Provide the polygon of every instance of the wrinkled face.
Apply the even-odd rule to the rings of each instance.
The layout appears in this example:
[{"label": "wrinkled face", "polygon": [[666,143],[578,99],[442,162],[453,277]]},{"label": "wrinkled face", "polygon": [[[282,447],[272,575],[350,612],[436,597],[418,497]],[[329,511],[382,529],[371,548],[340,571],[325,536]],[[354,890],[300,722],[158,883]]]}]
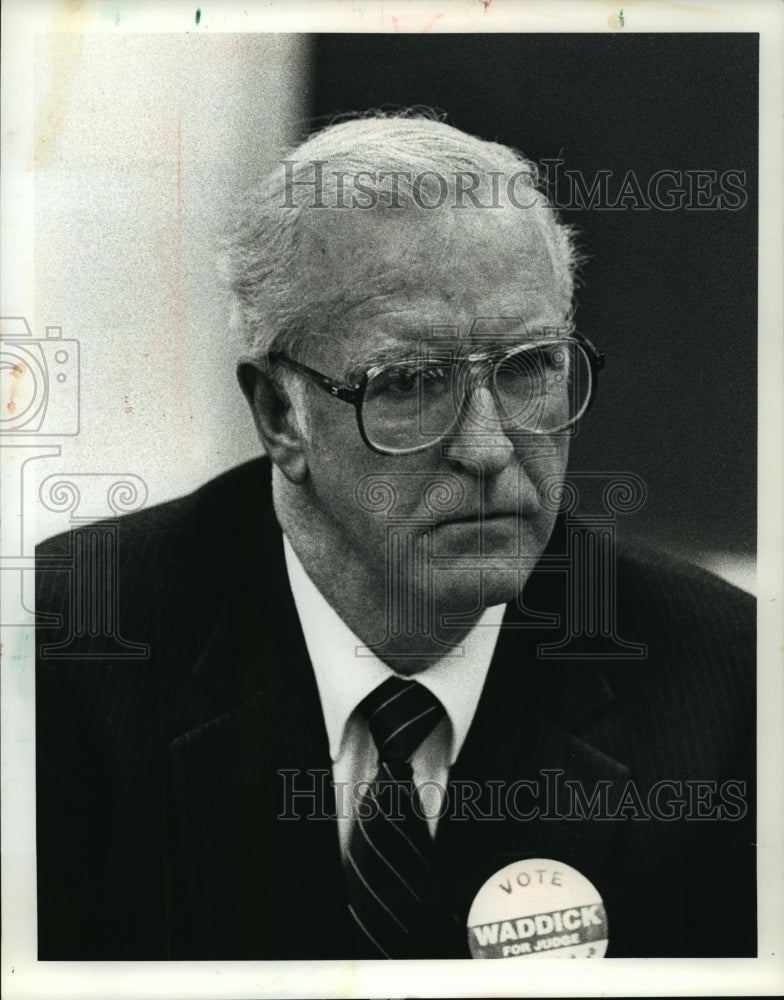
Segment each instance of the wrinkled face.
[{"label": "wrinkled face", "polygon": [[[388,456],[373,452],[360,437],[354,407],[314,388],[307,394],[310,434],[307,453],[309,502],[321,522],[337,571],[357,572],[383,588],[389,565],[389,526],[393,518],[398,536],[432,537],[433,586],[442,608],[465,609],[479,601],[486,606],[513,599],[547,543],[556,515],[541,504],[539,486],[564,477],[569,434],[521,434],[504,427],[489,389],[480,387],[471,396],[466,418],[456,421],[448,437],[414,454]],[[523,211],[507,208],[495,211],[472,209],[413,214],[409,211],[312,213],[296,283],[314,300],[340,304],[300,350],[298,360],[341,382],[353,381],[382,357],[385,364],[440,348],[444,337],[450,350],[505,349],[566,325],[564,289],[556,283],[548,250],[534,219]]]}]

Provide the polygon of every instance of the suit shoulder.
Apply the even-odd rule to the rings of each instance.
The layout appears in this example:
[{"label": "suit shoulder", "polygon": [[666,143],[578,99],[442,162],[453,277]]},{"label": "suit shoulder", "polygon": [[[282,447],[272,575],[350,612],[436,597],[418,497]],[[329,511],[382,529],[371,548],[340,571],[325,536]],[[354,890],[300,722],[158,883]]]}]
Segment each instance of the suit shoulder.
[{"label": "suit shoulder", "polygon": [[108,570],[110,558],[120,604],[125,615],[134,608],[145,623],[175,608],[190,608],[195,615],[198,607],[217,602],[228,587],[235,586],[248,569],[251,548],[263,559],[260,522],[265,509],[271,509],[268,463],[257,461],[235,468],[202,486],[191,494],[110,520],[80,526],[42,542],[36,549],[36,605],[40,610],[59,615],[70,600],[74,572],[88,580],[101,579],[101,565]]},{"label": "suit shoulder", "polygon": [[[639,546],[623,546],[618,550],[617,615],[618,630],[623,639],[643,643],[651,678],[665,679],[672,692],[681,691],[685,702],[715,703],[715,716],[727,712],[741,713],[741,705],[750,709],[754,701],[756,669],[756,601],[754,597],[704,569],[664,553],[652,551]],[[627,683],[620,668],[614,672],[619,683]]]},{"label": "suit shoulder", "polygon": [[644,599],[648,610],[656,610],[675,618],[698,618],[720,622],[754,624],[756,599],[750,594],[700,566],[665,552],[637,544],[623,543],[618,546],[617,558],[619,593],[621,597]]},{"label": "suit shoulder", "polygon": [[115,530],[124,551],[142,559],[147,555],[155,561],[161,561],[170,546],[188,541],[198,534],[203,547],[211,538],[210,529],[223,524],[222,532],[238,530],[241,519],[237,517],[239,512],[253,505],[256,511],[262,509],[269,493],[268,478],[268,461],[254,460],[219,475],[188,494],[119,517],[80,526],[46,539],[36,546],[36,556],[39,570],[58,558],[72,554],[74,536],[87,531],[105,528]]}]

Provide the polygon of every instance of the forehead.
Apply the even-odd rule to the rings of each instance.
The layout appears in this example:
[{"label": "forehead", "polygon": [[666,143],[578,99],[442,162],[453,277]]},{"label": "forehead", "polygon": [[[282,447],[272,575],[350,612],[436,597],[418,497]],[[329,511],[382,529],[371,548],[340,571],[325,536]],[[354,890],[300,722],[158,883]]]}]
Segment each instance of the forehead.
[{"label": "forehead", "polygon": [[434,328],[451,328],[456,336],[466,337],[481,319],[485,328],[534,328],[561,324],[568,309],[567,292],[557,279],[540,221],[530,211],[507,207],[495,210],[471,208],[426,212],[416,208],[365,212],[326,210],[305,212],[300,239],[296,285],[323,318],[323,327],[313,331],[312,347],[316,354],[336,357],[369,353],[431,336]]}]

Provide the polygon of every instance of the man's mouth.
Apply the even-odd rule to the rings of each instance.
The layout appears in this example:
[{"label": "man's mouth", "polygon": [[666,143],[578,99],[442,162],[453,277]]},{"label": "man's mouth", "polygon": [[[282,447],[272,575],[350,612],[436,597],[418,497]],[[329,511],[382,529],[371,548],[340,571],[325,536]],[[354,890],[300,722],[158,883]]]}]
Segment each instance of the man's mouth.
[{"label": "man's mouth", "polygon": [[517,510],[512,511],[508,510],[499,510],[497,511],[484,511],[476,512],[458,517],[449,518],[439,523],[439,526],[445,525],[464,524],[483,524],[506,520],[520,520],[526,515],[522,512]]}]

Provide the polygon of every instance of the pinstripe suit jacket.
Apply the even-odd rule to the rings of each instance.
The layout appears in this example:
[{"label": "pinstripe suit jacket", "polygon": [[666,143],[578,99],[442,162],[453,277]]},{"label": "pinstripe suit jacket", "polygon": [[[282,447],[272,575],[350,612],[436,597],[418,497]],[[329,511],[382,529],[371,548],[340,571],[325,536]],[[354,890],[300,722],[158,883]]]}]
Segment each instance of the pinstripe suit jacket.
[{"label": "pinstripe suit jacket", "polygon": [[[328,745],[315,682],[287,581],[280,532],[272,511],[268,461],[260,459],[218,478],[190,496],[122,518],[119,522],[56,537],[38,548],[37,609],[50,624],[40,627],[37,683],[38,910],[40,959],[349,959],[353,951],[331,798]],[[463,822],[448,813],[439,823],[438,842],[445,903],[455,922],[455,937],[433,941],[432,957],[468,957],[465,928],[470,903],[482,882],[509,862],[527,857],[551,858],[571,864],[593,880],[607,904],[611,956],[755,955],[756,928],[754,856],[754,607],[752,599],[701,570],[620,548],[617,560],[618,634],[647,645],[645,659],[618,660],[571,645],[568,658],[543,660],[541,646],[558,640],[565,622],[566,577],[543,566],[531,575],[520,606],[509,609],[471,731],[449,780],[482,791]],[[118,546],[117,600],[108,611],[111,628],[94,628],[78,617],[73,573],[84,574],[92,530]],[[589,798],[598,789],[608,796],[609,810],[580,808],[572,782]],[[564,545],[564,524],[558,524],[548,552]],[[522,779],[539,782],[538,816],[531,786],[514,785]],[[686,801],[684,816],[665,814],[676,801]],[[284,802],[285,784],[304,794]],[[493,782],[499,800],[485,798]],[[106,570],[95,564],[86,579]]]}]

